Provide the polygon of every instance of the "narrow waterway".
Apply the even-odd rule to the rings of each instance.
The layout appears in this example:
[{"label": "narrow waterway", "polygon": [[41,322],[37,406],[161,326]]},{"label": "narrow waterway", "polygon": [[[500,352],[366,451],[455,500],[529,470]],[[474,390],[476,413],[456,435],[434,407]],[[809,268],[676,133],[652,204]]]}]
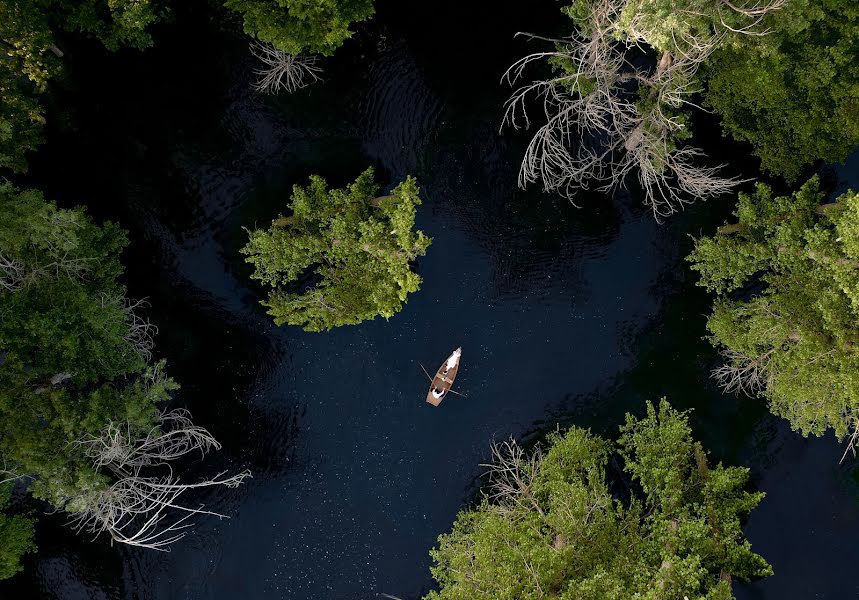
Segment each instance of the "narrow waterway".
[{"label": "narrow waterway", "polygon": [[[859,498],[854,461],[838,466],[842,450],[834,439],[803,440],[756,401],[719,394],[706,377],[717,357],[703,338],[707,297],[694,287],[683,258],[692,232],[708,231],[728,213],[730,201],[695,207],[660,227],[632,193],[583,195],[581,210],[560,199],[516,188],[516,173],[526,137],[498,130],[506,90],[497,83],[506,65],[534,45],[511,38],[517,30],[554,31],[561,25],[555,1],[525,10],[519,2],[435,3],[426,6],[380,1],[378,17],[324,65],[326,82],[290,97],[262,98],[249,91],[253,66],[243,40],[191,18],[201,7],[182,10],[151,52],[108,57],[88,46],[70,55],[72,81],[57,93],[74,109],[59,117],[32,171],[32,180],[64,204],[87,203],[98,217],[118,220],[132,232],[126,279],[133,297],[149,296],[152,320],[159,324],[158,351],[183,387],[176,399],[223,443],[223,451],[187,466],[192,474],[250,467],[255,477],[242,487],[200,499],[231,520],[200,520],[191,535],[166,554],[117,547],[67,532],[59,516],[41,517],[38,556],[27,560],[25,573],[0,588],[0,597],[76,599],[372,599],[383,593],[413,600],[432,588],[428,550],[479,488],[479,476],[492,438],[535,439],[550,429],[575,423],[612,435],[626,411],[642,411],[643,401],[667,395],[677,407],[693,408],[694,431],[716,459],[752,467],[754,485],[768,494],[747,525],[752,546],[774,565],[775,577],[736,588],[739,599],[846,598],[859,594],[850,542],[859,534]],[[414,173],[424,192],[416,223],[434,242],[416,266],[425,283],[396,317],[316,335],[270,324],[238,252],[246,237],[242,225],[265,224],[286,206],[292,186],[315,172],[342,186],[369,164],[389,186]],[[435,410],[424,402],[427,383],[419,365],[433,369],[454,347],[463,346],[463,363],[457,382],[465,398],[451,397]]]}]

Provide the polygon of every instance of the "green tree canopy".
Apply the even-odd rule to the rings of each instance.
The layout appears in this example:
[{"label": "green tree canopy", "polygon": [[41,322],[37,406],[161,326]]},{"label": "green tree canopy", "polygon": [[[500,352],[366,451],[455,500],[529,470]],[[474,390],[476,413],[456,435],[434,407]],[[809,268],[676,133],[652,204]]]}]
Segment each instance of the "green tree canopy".
[{"label": "green tree canopy", "polygon": [[[14,515],[4,512],[8,506],[12,487],[11,482],[0,483],[0,580],[10,578],[23,569],[20,560],[24,554],[35,551],[33,520],[23,515]],[[0,471],[0,479],[5,475]]]},{"label": "green tree canopy", "polygon": [[[664,399],[657,408],[648,402],[646,418],[629,417],[616,444],[578,428],[551,437],[548,452],[528,456],[512,442],[495,447],[496,461],[490,472],[491,490],[477,507],[460,512],[451,532],[439,537],[439,547],[430,551],[436,565],[431,570],[441,589],[428,595],[427,600],[524,600],[542,598],[577,600],[613,600],[681,598],[692,600],[730,600],[732,578],[747,579],[771,574],[771,568],[742,537],[741,521],[760,501],[764,494],[744,492],[748,476],[747,468],[710,466],[700,445],[693,441],[685,413],[674,411]],[[616,470],[615,452],[624,459],[623,475]]]},{"label": "green tree canopy", "polygon": [[721,349],[728,363],[714,373],[727,389],[765,395],[773,412],[788,419],[793,428],[805,434],[820,435],[831,427],[840,438],[855,428],[859,410],[859,208],[859,195],[847,191],[836,203],[820,206],[825,197],[815,176],[791,196],[775,196],[769,187],[759,184],[754,194],[740,194],[736,224],[724,227],[714,237],[700,237],[688,259],[700,274],[699,284],[718,295],[708,325],[714,345]]},{"label": "green tree canopy", "polygon": [[249,231],[249,242],[241,251],[254,267],[253,278],[272,288],[267,300],[262,302],[277,324],[303,325],[306,331],[323,331],[337,326],[355,324],[380,316],[389,318],[401,309],[409,293],[419,290],[421,278],[411,270],[410,263],[426,252],[431,240],[422,233],[413,231],[416,208],[420,203],[419,188],[411,176],[401,183],[387,196],[379,198],[372,168],[368,169],[345,189],[329,189],[323,177],[311,176],[308,187],[294,186],[290,204],[291,216],[277,218],[268,229]]},{"label": "green tree canopy", "polygon": [[[19,191],[7,183],[0,184],[0,299],[0,459],[5,478],[26,476],[31,494],[70,514],[77,527],[93,534],[108,533],[114,541],[160,550],[183,536],[187,518],[198,509],[176,504],[177,498],[188,490],[219,485],[235,487],[251,474],[247,471],[191,484],[180,483],[170,462],[192,452],[203,453],[220,445],[206,430],[193,424],[186,410],[159,412],[158,407],[178,386],[164,372],[164,362],[151,363],[154,327],[136,313],[141,304],[129,301],[118,278],[122,271],[119,254],[127,242],[125,232],[111,222],[99,227],[89,219],[82,208],[61,209],[34,190]],[[18,567],[14,556],[30,548],[27,524],[18,518],[2,518],[0,536],[10,538],[9,555],[0,555],[10,570]],[[171,508],[183,515],[171,523]]]},{"label": "green tree canopy", "polygon": [[270,43],[279,49],[294,55],[307,52],[330,55],[346,41],[352,34],[349,28],[353,23],[369,19],[374,13],[373,0],[226,0],[225,7],[242,14],[246,33],[264,42]]},{"label": "green tree canopy", "polygon": [[791,0],[764,22],[770,34],[747,39],[745,44],[721,48],[708,62],[706,73],[707,85],[706,102],[722,115],[724,131],[736,139],[750,142],[764,169],[793,181],[800,175],[802,167],[817,160],[842,161],[859,143],[859,71],[856,67],[856,58],[859,53],[859,3],[840,0]]},{"label": "green tree canopy", "polygon": [[37,97],[46,90],[49,80],[60,72],[62,52],[55,44],[55,32],[62,31],[76,32],[98,39],[111,51],[124,46],[143,48],[151,46],[152,40],[147,28],[165,13],[154,0],[0,0],[0,107],[0,167],[23,172],[27,166],[25,154],[35,149],[41,141],[41,128],[45,121]]},{"label": "green tree canopy", "polygon": [[123,270],[118,255],[127,242],[125,234],[116,224],[95,225],[81,209],[59,209],[35,190],[19,191],[7,183],[0,185],[0,210],[5,215],[0,226],[0,416],[4,424],[0,434],[0,455],[20,473],[35,477],[31,492],[62,510],[70,500],[106,484],[79,447],[71,443],[98,432],[110,421],[128,421],[142,428],[151,426],[157,413],[154,404],[165,399],[174,385],[160,370],[147,367],[149,344],[145,330],[137,334],[129,327],[137,319],[117,278]]}]

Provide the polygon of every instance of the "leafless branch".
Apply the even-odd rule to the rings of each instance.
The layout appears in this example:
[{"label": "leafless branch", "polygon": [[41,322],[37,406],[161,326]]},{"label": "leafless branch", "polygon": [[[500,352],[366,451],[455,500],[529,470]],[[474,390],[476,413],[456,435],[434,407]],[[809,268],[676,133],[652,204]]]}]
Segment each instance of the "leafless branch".
[{"label": "leafless branch", "polygon": [[[209,515],[226,518],[223,514],[205,510],[202,505],[195,508],[177,502],[182,494],[192,490],[217,486],[236,487],[252,474],[246,470],[227,478],[223,472],[199,483],[183,484],[173,473],[170,462],[197,450],[203,455],[211,449],[220,449],[220,445],[206,429],[193,425],[188,411],[176,410],[160,415],[158,425],[139,435],[131,425],[111,423],[97,436],[92,436],[74,443],[85,448],[85,454],[99,471],[108,473],[116,480],[111,486],[84,497],[74,499],[70,504],[76,512],[72,522],[76,528],[98,535],[105,532],[116,542],[158,550],[167,551],[172,543],[184,537],[194,515]],[[147,474],[155,467],[167,471],[158,475]]]},{"label": "leafless branch", "polygon": [[252,53],[263,65],[254,72],[260,78],[254,85],[255,90],[262,93],[276,94],[281,90],[291,93],[307,86],[320,80],[321,68],[316,66],[317,60],[316,56],[293,55],[278,49],[269,43],[253,42],[250,47]]},{"label": "leafless branch", "polygon": [[131,344],[145,361],[148,362],[152,359],[152,352],[154,348],[154,338],[159,329],[147,319],[138,315],[136,310],[148,306],[148,304],[145,299],[133,301],[126,298],[124,301],[124,308],[126,315],[126,325],[128,329],[124,339]]},{"label": "leafless branch", "polygon": [[44,265],[36,267],[29,267],[18,261],[0,255],[0,291],[12,292],[27,287],[43,277],[52,277],[57,278],[64,276],[73,279],[84,280],[89,269],[89,264],[94,259],[86,258],[80,258],[72,259],[65,256]]},{"label": "leafless branch", "polygon": [[27,276],[26,270],[21,263],[11,259],[6,258],[0,255],[0,290],[4,290],[10,292],[19,289],[23,286]]},{"label": "leafless branch", "polygon": [[146,362],[151,361],[155,344],[154,339],[159,329],[147,319],[138,314],[139,309],[147,307],[148,303],[146,299],[132,300],[119,295],[102,294],[101,299],[102,306],[109,306],[120,309],[124,314],[124,320],[127,330],[124,338]]},{"label": "leafless branch", "polygon": [[528,456],[512,437],[504,442],[492,442],[491,449],[493,459],[490,464],[480,464],[487,469],[486,473],[489,485],[489,498],[496,501],[503,508],[504,503],[518,504],[524,502],[542,515],[543,511],[533,493],[532,485],[538,473],[543,456],[539,446]]},{"label": "leafless branch", "polygon": [[851,415],[846,419],[851,423],[853,431],[847,439],[847,442],[845,450],[839,462],[840,465],[844,460],[850,451],[855,458],[856,454],[856,445],[859,440],[859,419],[855,416]]},{"label": "leafless branch", "polygon": [[[635,172],[645,193],[645,201],[658,220],[697,199],[705,199],[727,193],[742,180],[718,176],[719,168],[699,165],[706,156],[702,150],[682,145],[678,140],[685,123],[676,111],[685,106],[695,106],[690,97],[698,91],[696,73],[724,36],[721,32],[675,40],[675,51],[663,53],[655,68],[635,66],[626,59],[627,49],[648,39],[647,22],[631,20],[625,43],[618,43],[617,22],[626,0],[598,0],[592,3],[586,30],[588,35],[574,34],[562,40],[548,40],[555,44],[555,51],[533,53],[517,61],[505,73],[502,80],[514,87],[524,79],[527,68],[551,59],[564,65],[564,72],[549,79],[535,80],[518,86],[506,103],[502,127],[529,128],[528,104],[536,101],[541,105],[545,122],[536,132],[526,150],[519,172],[520,188],[541,180],[544,191],[557,193],[572,200],[576,191],[593,186],[606,191],[625,186],[629,174]],[[525,33],[531,39],[547,39]]]},{"label": "leafless branch", "polygon": [[730,349],[721,349],[720,354],[726,360],[725,364],[713,370],[711,374],[718,384],[726,393],[742,392],[749,396],[756,396],[767,387],[771,377],[770,365],[772,356],[775,350],[770,350],[758,357],[752,358]]}]

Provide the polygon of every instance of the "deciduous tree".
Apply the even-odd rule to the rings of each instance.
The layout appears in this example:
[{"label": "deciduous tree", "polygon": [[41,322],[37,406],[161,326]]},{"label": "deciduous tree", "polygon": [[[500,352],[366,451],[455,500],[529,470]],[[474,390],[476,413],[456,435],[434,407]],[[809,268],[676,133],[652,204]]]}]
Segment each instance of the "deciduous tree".
[{"label": "deciduous tree", "polygon": [[[22,570],[21,559],[26,553],[35,551],[33,520],[24,515],[5,513],[8,506],[12,485],[8,482],[0,483],[0,580],[9,578]],[[0,470],[0,482],[4,477],[4,473]]]},{"label": "deciduous tree", "polygon": [[330,55],[352,35],[350,27],[353,23],[365,20],[374,14],[373,0],[226,0],[225,7],[242,14],[245,32],[258,40],[272,44],[277,49],[293,55],[304,53]]},{"label": "deciduous tree", "polygon": [[[529,599],[610,600],[676,598],[729,600],[732,578],[747,579],[771,574],[771,567],[743,540],[741,522],[763,497],[762,493],[746,493],[747,468],[710,466],[704,451],[692,438],[686,415],[674,410],[663,400],[657,408],[648,403],[646,418],[628,417],[616,444],[578,428],[551,437],[545,454],[538,449],[529,455],[513,441],[493,445],[494,462],[489,466],[489,488],[478,507],[460,512],[451,532],[440,536],[438,547],[430,552],[436,565],[431,570],[441,589],[428,595],[427,600],[525,600]],[[617,455],[623,458],[623,472],[618,466]]]},{"label": "deciduous tree", "polygon": [[761,160],[763,168],[792,182],[799,176],[803,167],[818,160],[841,161],[859,144],[859,72],[855,65],[859,41],[859,3],[836,0],[789,0],[781,11],[765,19],[768,35],[747,40],[743,45],[725,46],[713,54],[705,69],[707,83],[706,102],[721,115],[725,134],[750,143]]},{"label": "deciduous tree", "polygon": [[[80,527],[96,534],[106,532],[116,541],[160,550],[182,536],[189,516],[205,511],[176,504],[178,496],[197,487],[239,484],[249,473],[224,478],[223,473],[199,483],[181,483],[169,463],[194,449],[202,451],[220,447],[204,429],[192,425],[185,413],[164,413],[157,408],[179,386],[164,373],[164,362],[151,363],[154,327],[138,313],[142,304],[129,301],[118,278],[123,269],[118,256],[128,239],[116,224],[95,225],[82,208],[59,209],[35,190],[20,191],[6,183],[0,184],[0,317],[0,454],[6,479],[24,477],[32,495],[73,516]],[[171,523],[176,508],[181,516]]]},{"label": "deciduous tree", "polygon": [[[506,82],[518,86],[528,66],[547,62],[554,67],[554,77],[522,83],[508,101],[504,122],[516,128],[529,127],[528,104],[535,99],[542,105],[545,121],[529,144],[520,169],[520,187],[541,180],[545,190],[569,197],[593,184],[606,191],[625,184],[628,175],[635,174],[656,217],[666,216],[692,200],[709,198],[729,191],[739,180],[719,176],[717,168],[702,165],[703,151],[688,145],[689,131],[684,109],[696,106],[692,96],[700,91],[699,69],[716,48],[759,35],[763,17],[779,10],[785,0],[735,4],[708,0],[644,2],[636,0],[577,0],[566,10],[578,28],[568,39],[542,39],[555,45],[554,50],[534,53],[515,63],[505,74]],[[654,52],[656,61],[647,61],[642,52]]]},{"label": "deciduous tree", "polygon": [[688,260],[700,275],[699,284],[718,295],[708,325],[714,345],[721,350],[727,363],[713,374],[728,391],[737,390],[766,397],[773,412],[788,419],[792,427],[804,434],[822,435],[830,427],[839,438],[856,431],[859,410],[859,198],[855,192],[847,192],[834,203],[821,205],[825,197],[815,176],[791,196],[776,196],[768,186],[759,183],[754,194],[740,194],[735,224],[724,226],[716,236],[699,238]]},{"label": "deciduous tree", "polygon": [[294,186],[290,206],[291,215],[277,218],[268,229],[249,231],[249,243],[241,250],[255,270],[252,277],[271,287],[268,299],[262,302],[277,324],[303,325],[307,331],[323,331],[338,326],[354,324],[380,316],[389,318],[401,309],[409,294],[419,289],[421,277],[411,270],[411,262],[426,252],[431,240],[422,233],[413,231],[416,208],[420,203],[419,189],[414,179],[409,177],[385,197],[376,197],[380,187],[374,182],[374,171],[370,167],[345,189],[329,189],[323,177],[311,176],[308,187]]},{"label": "deciduous tree", "polygon": [[155,0],[0,0],[0,166],[15,171],[25,171],[27,166],[25,155],[36,148],[41,141],[41,129],[45,119],[37,97],[45,92],[49,80],[59,74],[63,53],[55,41],[55,32],[63,30],[96,38],[112,51],[124,46],[144,48],[152,44],[152,40],[147,28],[161,17],[164,11]]}]

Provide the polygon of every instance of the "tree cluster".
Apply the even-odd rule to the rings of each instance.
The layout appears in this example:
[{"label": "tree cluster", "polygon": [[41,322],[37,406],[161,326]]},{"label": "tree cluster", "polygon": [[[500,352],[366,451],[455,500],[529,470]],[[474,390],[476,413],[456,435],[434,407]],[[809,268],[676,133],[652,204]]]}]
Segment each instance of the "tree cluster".
[{"label": "tree cluster", "polygon": [[[106,532],[114,541],[160,549],[182,536],[189,517],[202,511],[177,505],[178,496],[197,487],[215,485],[235,486],[250,474],[246,472],[228,478],[221,474],[202,482],[182,484],[169,463],[188,453],[220,447],[207,431],[192,424],[186,414],[158,410],[178,385],[164,373],[164,362],[151,362],[155,327],[139,314],[142,303],[129,300],[118,278],[123,270],[118,255],[127,242],[125,232],[111,222],[99,227],[89,219],[82,208],[59,209],[35,190],[19,191],[8,183],[1,183],[0,196],[0,316],[0,454],[5,482],[20,480],[33,496],[71,515],[79,528],[95,534]],[[3,545],[24,550],[30,548],[19,521],[5,526]]]},{"label": "tree cluster", "polygon": [[[815,3],[805,0],[743,0],[735,3],[724,0],[577,0],[565,9],[577,29],[569,37],[558,39],[537,38],[553,44],[554,49],[532,54],[515,63],[505,74],[506,82],[519,86],[508,101],[504,124],[529,128],[528,109],[535,100],[541,105],[545,122],[536,131],[520,167],[520,187],[540,180],[545,190],[569,197],[593,184],[606,191],[626,184],[628,176],[636,174],[647,204],[659,219],[690,202],[725,194],[740,180],[719,175],[719,168],[705,165],[705,152],[690,145],[689,113],[705,102],[722,114],[725,131],[740,140],[751,141],[767,169],[794,179],[804,165],[820,158],[841,160],[859,140],[855,111],[859,98],[855,69],[851,68],[859,25],[857,9],[835,1]],[[527,67],[548,63],[554,76],[522,83]]]},{"label": "tree cluster", "polygon": [[854,432],[859,418],[859,222],[859,195],[851,191],[840,196],[835,203],[821,204],[825,198],[816,176],[790,196],[776,196],[769,187],[760,183],[753,194],[740,194],[735,224],[724,226],[715,236],[698,238],[689,260],[700,275],[699,283],[717,296],[708,324],[713,343],[720,349],[727,363],[713,373],[726,390],[766,396],[774,413],[788,419],[793,427],[804,434],[820,435],[831,427],[840,438]]},{"label": "tree cluster", "polygon": [[436,565],[431,570],[441,589],[428,595],[426,600],[525,600],[529,599],[606,600],[685,598],[692,600],[731,600],[731,583],[734,578],[746,580],[771,574],[771,567],[743,540],[741,522],[760,501],[764,494],[746,492],[747,468],[710,466],[703,448],[692,438],[686,414],[673,410],[664,399],[657,408],[648,402],[646,417],[637,419],[629,415],[616,444],[577,427],[551,437],[545,454],[538,448],[529,455],[513,441],[493,445],[494,462],[488,466],[488,490],[477,507],[460,512],[451,532],[439,537],[439,546],[430,552]]},{"label": "tree cluster", "polygon": [[401,309],[409,294],[419,289],[421,278],[411,268],[411,263],[426,252],[431,240],[420,231],[413,232],[416,208],[420,204],[419,189],[414,179],[409,177],[393,189],[390,195],[378,197],[379,186],[375,183],[373,169],[369,168],[345,189],[329,189],[325,179],[311,175],[309,187],[294,186],[289,208],[292,214],[274,220],[268,229],[249,231],[249,243],[240,251],[254,267],[253,278],[272,288],[264,305],[277,324],[301,325],[308,331],[323,331],[338,326],[354,324],[380,316],[389,318]]},{"label": "tree cluster", "polygon": [[352,35],[350,27],[353,23],[366,20],[374,14],[373,0],[225,0],[225,7],[242,14],[245,33],[286,53],[295,56],[305,53],[330,55]]}]

